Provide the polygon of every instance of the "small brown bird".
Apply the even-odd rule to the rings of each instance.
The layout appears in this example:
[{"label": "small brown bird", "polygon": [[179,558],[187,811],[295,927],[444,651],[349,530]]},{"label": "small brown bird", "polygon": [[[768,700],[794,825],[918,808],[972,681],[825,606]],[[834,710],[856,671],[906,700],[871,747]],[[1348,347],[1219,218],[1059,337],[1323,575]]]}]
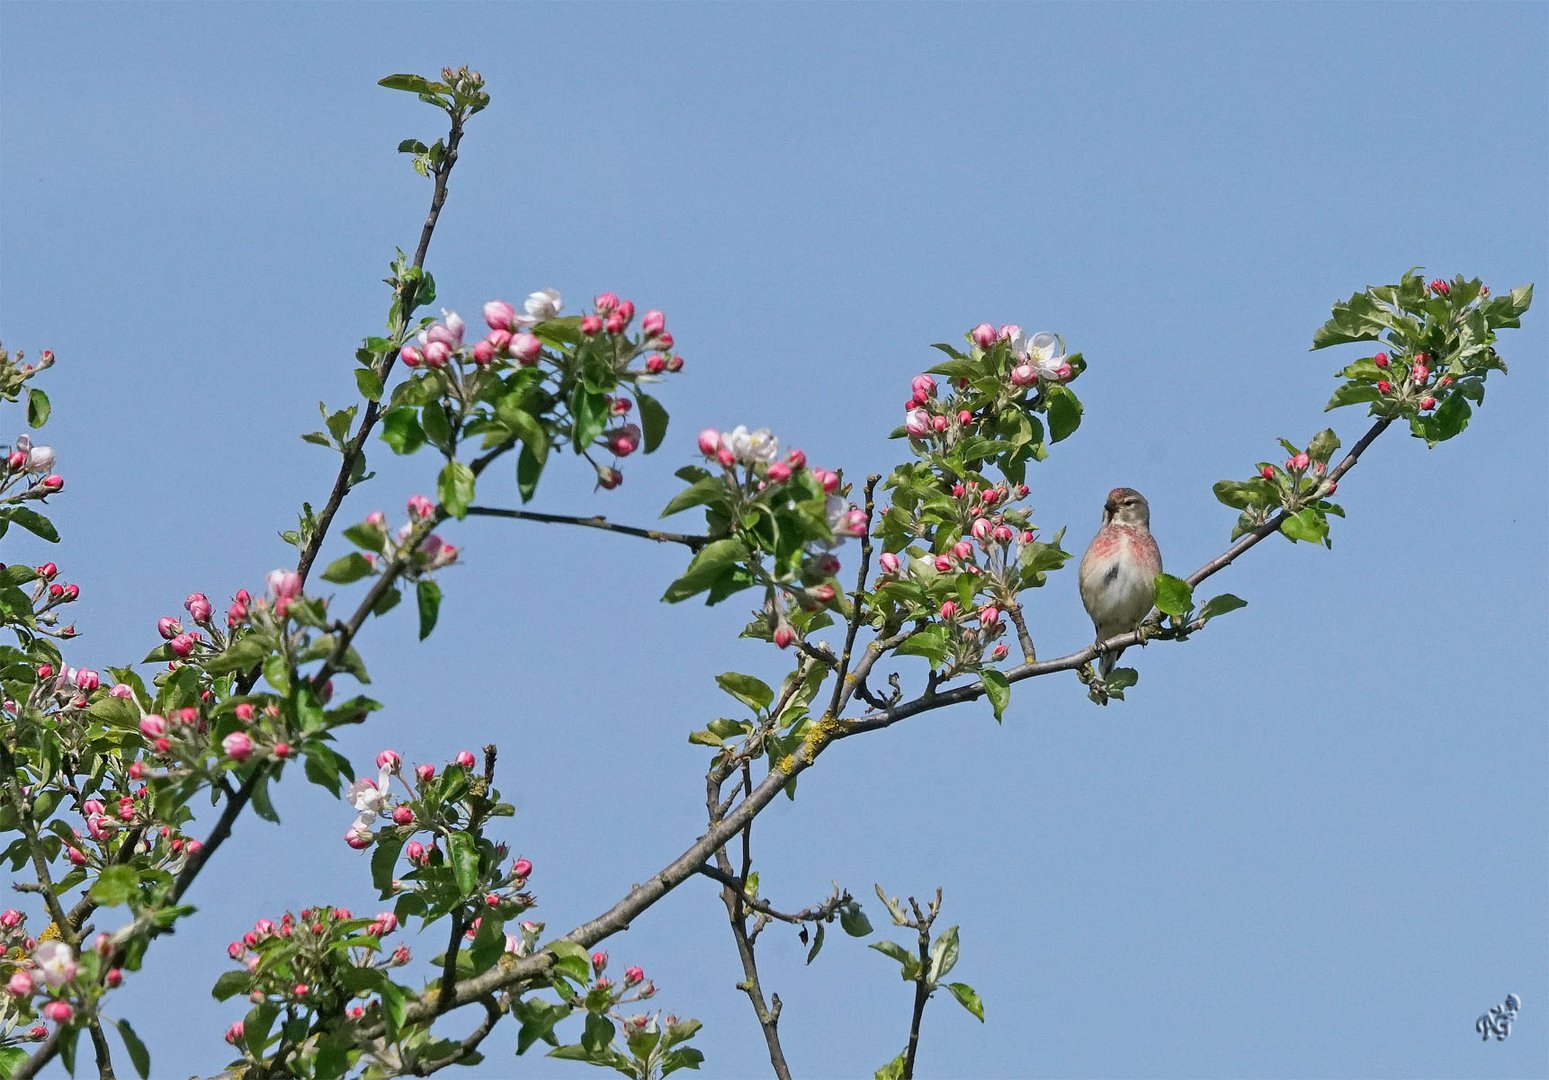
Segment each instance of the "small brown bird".
[{"label": "small brown bird", "polygon": [[[1155,578],[1163,570],[1159,549],[1149,529],[1149,507],[1146,498],[1130,487],[1113,488],[1105,500],[1102,525],[1084,555],[1079,568],[1079,587],[1084,607],[1094,622],[1098,643],[1137,627],[1155,602]],[[1106,679],[1124,649],[1102,655],[1099,668],[1100,677]]]}]

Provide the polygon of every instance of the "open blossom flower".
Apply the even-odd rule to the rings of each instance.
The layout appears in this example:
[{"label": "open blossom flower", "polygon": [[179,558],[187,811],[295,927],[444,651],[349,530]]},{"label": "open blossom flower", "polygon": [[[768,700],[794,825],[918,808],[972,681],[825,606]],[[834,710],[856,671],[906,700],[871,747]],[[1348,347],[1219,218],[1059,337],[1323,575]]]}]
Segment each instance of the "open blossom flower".
[{"label": "open blossom flower", "polygon": [[47,473],[53,468],[56,458],[55,451],[49,446],[33,446],[27,453],[26,471],[33,473]]},{"label": "open blossom flower", "polygon": [[290,599],[300,595],[302,590],[302,581],[299,574],[293,570],[277,569],[270,572],[266,577],[266,584],[271,594],[277,599]]},{"label": "open blossom flower", "polygon": [[928,435],[932,430],[932,425],[930,413],[921,407],[912,410],[906,415],[905,428],[909,436],[913,438],[922,438]]},{"label": "open blossom flower", "polygon": [[735,460],[748,465],[757,462],[770,463],[779,457],[778,439],[765,427],[750,432],[745,425],[738,425],[734,430],[720,434],[721,447],[729,450]]},{"label": "open blossom flower", "polygon": [[514,322],[520,326],[527,326],[556,317],[564,307],[559,292],[552,288],[546,288],[530,294],[524,302],[524,315],[514,316]]},{"label": "open blossom flower", "polygon": [[77,961],[70,946],[59,940],[48,940],[40,943],[34,951],[33,960],[48,986],[52,988],[56,988],[76,977],[77,969]]}]

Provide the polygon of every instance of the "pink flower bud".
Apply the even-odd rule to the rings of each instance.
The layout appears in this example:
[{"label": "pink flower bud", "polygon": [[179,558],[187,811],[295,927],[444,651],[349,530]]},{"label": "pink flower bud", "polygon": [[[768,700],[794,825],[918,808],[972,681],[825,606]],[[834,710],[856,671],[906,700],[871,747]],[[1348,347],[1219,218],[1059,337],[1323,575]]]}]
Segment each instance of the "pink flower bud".
[{"label": "pink flower bud", "polygon": [[608,962],[608,953],[599,951],[593,953],[590,958],[592,967],[595,973],[599,974],[606,969]]},{"label": "pink flower bud", "polygon": [[930,414],[923,409],[916,408],[907,415],[905,422],[905,430],[911,438],[923,438],[930,434],[932,427]]},{"label": "pink flower bud", "polygon": [[970,530],[973,537],[978,540],[983,541],[993,532],[993,523],[986,518],[980,517],[973,522]]},{"label": "pink flower bud", "polygon": [[651,374],[660,374],[666,369],[666,358],[661,354],[652,354],[645,362],[645,370]]},{"label": "pink flower bud", "polygon": [[229,757],[238,762],[245,761],[252,753],[253,745],[249,736],[242,732],[232,732],[222,739],[222,748]]},{"label": "pink flower bud", "polygon": [[466,769],[472,769],[475,765],[475,757],[469,750],[461,750],[456,755],[454,759],[455,764]]},{"label": "pink flower bud", "polygon": [[54,670],[51,664],[44,663],[39,665],[36,670],[40,681],[51,679],[54,675]]},{"label": "pink flower bud", "polygon": [[658,310],[648,310],[642,318],[641,330],[647,338],[659,336],[665,328],[665,314]]},{"label": "pink flower bud", "polygon": [[519,858],[514,862],[512,872],[514,877],[518,879],[527,879],[531,875],[533,867],[531,862],[525,858]]},{"label": "pink flower bud", "polygon": [[720,447],[720,434],[714,428],[705,428],[698,434],[697,444],[700,451],[705,457],[714,457]]},{"label": "pink flower bud", "polygon": [[1429,375],[1429,370],[1427,366],[1419,363],[1414,363],[1411,368],[1411,378],[1415,386],[1423,386],[1428,381]]},{"label": "pink flower bud", "polygon": [[595,336],[603,330],[603,320],[595,314],[589,314],[581,318],[580,325],[580,330],[583,335],[590,336]]},{"label": "pink flower bud", "polygon": [[899,573],[901,565],[897,555],[891,552],[885,552],[879,556],[879,564],[884,574],[895,575]]},{"label": "pink flower bud", "polygon": [[1391,384],[1386,380],[1378,380],[1376,386],[1380,394],[1387,395],[1391,390]]},{"label": "pink flower bud", "polygon": [[972,559],[973,555],[973,549],[971,544],[966,541],[960,541],[953,545],[952,551],[953,555],[960,561],[968,561]]},{"label": "pink flower bud", "polygon": [[784,626],[780,626],[773,631],[772,638],[773,642],[782,650],[790,646],[795,640],[795,633],[788,627]]},{"label": "pink flower bud", "polygon": [[278,599],[291,599],[300,595],[302,590],[302,581],[299,574],[295,570],[277,569],[266,575],[266,585],[271,595]]},{"label": "pink flower bud", "polygon": [[189,597],[185,605],[194,621],[198,623],[204,623],[209,621],[213,613],[212,605],[203,594],[195,594]]},{"label": "pink flower bud", "polygon": [[542,350],[542,342],[532,334],[526,333],[519,333],[510,338],[509,349],[510,353],[521,364],[525,366],[531,366],[537,363]]},{"label": "pink flower bud", "polygon": [[75,673],[74,683],[77,688],[84,693],[91,693],[100,687],[100,676],[97,671],[88,669],[80,669]]},{"label": "pink flower bud", "polygon": [[773,483],[782,483],[790,479],[792,471],[789,465],[783,462],[774,462],[768,467],[767,474],[769,481]]},{"label": "pink flower bud", "polygon": [[230,1025],[223,1038],[230,1044],[234,1045],[242,1041],[244,1034],[244,1022],[239,1020]]},{"label": "pink flower bud", "polygon": [[423,353],[425,364],[433,368],[441,368],[446,366],[452,355],[452,350],[444,341],[430,341],[424,348]]},{"label": "pink flower bud", "polygon": [[406,806],[400,806],[395,808],[392,814],[392,819],[395,824],[401,826],[406,826],[410,824],[414,821],[414,815],[412,810]]},{"label": "pink flower bud", "polygon": [[1435,408],[1437,403],[1435,397],[1427,396],[1420,399],[1419,406],[1421,410],[1430,410]]},{"label": "pink flower bud", "polygon": [[178,620],[170,616],[164,616],[158,620],[157,627],[159,635],[166,640],[170,640],[182,632],[182,627]]},{"label": "pink flower bud", "polygon": [[424,845],[417,841],[411,841],[405,846],[404,851],[406,857],[412,864],[420,864],[425,858],[426,851]]},{"label": "pink flower bud", "polygon": [[475,363],[481,366],[487,365],[494,360],[497,350],[488,340],[482,340],[473,347],[472,354]]},{"label": "pink flower bud", "polygon": [[622,471],[608,467],[602,467],[597,470],[597,480],[598,486],[605,490],[612,490],[621,485],[623,478]]},{"label": "pink flower bud", "polygon": [[1014,366],[1009,374],[1009,380],[1014,386],[1025,387],[1036,383],[1038,375],[1036,366],[1030,363],[1022,363]]},{"label": "pink flower bud", "polygon": [[435,774],[434,766],[429,764],[421,764],[416,767],[414,771],[418,781],[422,784],[427,783],[433,779]]},{"label": "pink flower bud", "polygon": [[995,646],[991,653],[991,659],[998,662],[1005,659],[1009,653],[1009,649],[1006,644],[1002,643]]},{"label": "pink flower bud", "polygon": [[7,991],[13,995],[21,997],[32,995],[34,983],[31,975],[23,970],[17,970],[11,976],[7,984]]},{"label": "pink flower bud", "polygon": [[987,627],[993,627],[999,625],[1001,617],[1000,609],[992,605],[982,607],[979,616],[979,620],[982,626]]},{"label": "pink flower bud", "polygon": [[370,846],[374,840],[374,834],[368,829],[352,826],[344,835],[344,840],[349,847],[356,850],[362,850]]},{"label": "pink flower bud", "polygon": [[996,329],[987,323],[981,323],[974,327],[971,333],[972,340],[982,348],[988,349],[995,344],[998,335]]},{"label": "pink flower bud", "polygon": [[109,969],[105,977],[106,984],[111,988],[117,988],[122,984],[123,978],[123,972],[121,968],[114,967]]},{"label": "pink flower bud", "polygon": [[1428,356],[1425,352],[1415,353],[1412,359],[1416,363],[1424,364],[1428,362]]},{"label": "pink flower bud", "polygon": [[[671,373],[681,372],[684,362],[681,355],[674,353],[667,358],[666,365],[666,370]],[[670,335],[663,334],[663,340],[670,337]]]},{"label": "pink flower bud", "polygon": [[635,315],[636,307],[632,300],[626,300],[619,301],[618,306],[616,310],[624,317],[626,323],[632,321]]},{"label": "pink flower bud", "polygon": [[192,635],[181,633],[174,636],[169,642],[169,647],[173,654],[179,658],[187,658],[193,651],[196,638]]},{"label": "pink flower bud", "polygon": [[633,966],[626,969],[624,977],[626,986],[632,986],[641,982],[644,980],[644,972],[639,966]]},{"label": "pink flower bud", "polygon": [[937,392],[937,387],[932,377],[927,374],[921,374],[914,377],[911,383],[911,388],[915,399],[922,403],[934,397]]},{"label": "pink flower bud", "polygon": [[1432,292],[1439,295],[1446,295],[1450,294],[1450,285],[1444,280],[1439,278],[1433,280],[1429,283],[1429,287]]},{"label": "pink flower bud", "polygon": [[1276,475],[1274,467],[1269,464],[1265,464],[1260,470],[1260,475],[1266,480],[1274,480]]},{"label": "pink flower bud", "polygon": [[736,458],[735,454],[729,446],[722,445],[715,451],[715,457],[718,463],[727,468],[731,468],[736,462]]},{"label": "pink flower bud", "polygon": [[483,316],[488,326],[493,330],[499,330],[510,331],[515,329],[515,310],[510,304],[504,301],[490,301],[483,306]]},{"label": "pink flower bud", "polygon": [[402,362],[407,366],[412,368],[420,366],[424,361],[424,357],[418,349],[412,346],[404,346],[401,350],[399,355]]},{"label": "pink flower bud", "polygon": [[379,769],[385,768],[394,772],[398,771],[402,761],[401,756],[396,750],[384,749],[377,755],[375,760]]},{"label": "pink flower bud", "polygon": [[614,311],[620,303],[618,296],[611,292],[604,292],[594,296],[594,306],[598,312],[606,313]]},{"label": "pink flower bud", "polygon": [[28,456],[26,452],[19,450],[13,450],[8,455],[6,461],[7,466],[11,471],[18,472],[24,470],[26,465]]},{"label": "pink flower bud", "polygon": [[639,447],[642,435],[640,427],[631,423],[604,432],[602,438],[609,449],[616,457],[625,457],[636,451]]},{"label": "pink flower bud", "polygon": [[1390,363],[1390,359],[1388,355],[1385,351],[1380,351],[1372,357],[1374,365],[1380,368],[1387,368]]},{"label": "pink flower bud", "polygon": [[435,505],[429,498],[421,494],[417,494],[410,497],[407,502],[407,510],[411,518],[422,520],[433,517],[435,512]]},{"label": "pink flower bud", "polygon": [[65,848],[66,856],[71,863],[76,866],[84,866],[87,860],[83,852],[72,846]]},{"label": "pink flower bud", "polygon": [[1002,524],[996,526],[993,532],[993,536],[996,541],[1002,544],[1009,544],[1014,536],[1014,530],[1008,525]]},{"label": "pink flower bud", "polygon": [[1286,460],[1286,470],[1294,472],[1300,472],[1306,470],[1310,463],[1309,455],[1304,452]]},{"label": "pink flower bud", "polygon": [[841,482],[841,478],[838,473],[826,470],[822,470],[822,475],[819,479],[822,489],[827,494],[832,494],[837,490]]},{"label": "pink flower bud", "polygon": [[943,603],[940,608],[940,615],[943,620],[950,621],[956,616],[958,609],[957,601],[949,600]]},{"label": "pink flower bud", "polygon": [[1332,495],[1337,491],[1338,485],[1336,481],[1327,481],[1324,486],[1322,494],[1327,495]]},{"label": "pink flower bud", "polygon": [[43,1005],[40,1011],[44,1018],[58,1024],[68,1023],[73,1017],[73,1008],[69,1003],[61,1000],[51,1000]]},{"label": "pink flower bud", "polygon": [[0,927],[8,930],[17,928],[23,921],[23,916],[21,912],[15,909],[5,909],[0,915]]}]

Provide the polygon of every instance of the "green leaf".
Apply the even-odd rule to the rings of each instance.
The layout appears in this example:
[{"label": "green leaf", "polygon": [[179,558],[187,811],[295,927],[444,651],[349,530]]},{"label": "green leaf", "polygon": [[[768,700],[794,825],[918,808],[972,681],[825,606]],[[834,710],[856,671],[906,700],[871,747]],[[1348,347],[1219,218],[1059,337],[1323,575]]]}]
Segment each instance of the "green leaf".
[{"label": "green leaf", "polygon": [[719,476],[702,478],[673,497],[659,516],[664,518],[694,506],[712,503],[724,497],[728,491],[725,479]]},{"label": "green leaf", "polygon": [[470,467],[459,461],[449,461],[441,471],[438,481],[438,494],[443,507],[454,517],[461,521],[466,515],[467,507],[474,497],[475,487],[475,479]]},{"label": "green leaf", "polygon": [[1082,415],[1082,405],[1074,393],[1062,386],[1049,385],[1046,389],[1048,404],[1048,416],[1051,441],[1057,443],[1069,436],[1078,428]]},{"label": "green leaf", "polygon": [[1239,509],[1247,509],[1252,507],[1265,506],[1278,501],[1277,490],[1271,482],[1260,478],[1248,481],[1221,480],[1213,485],[1212,490],[1218,500],[1228,506]]},{"label": "green leaf", "polygon": [[1294,514],[1286,517],[1280,524],[1280,531],[1293,542],[1300,541],[1318,543],[1327,543],[1328,524],[1325,516],[1312,507],[1306,507]]},{"label": "green leaf", "polygon": [[907,1047],[893,1059],[874,1072],[874,1080],[903,1080],[906,1060]]},{"label": "green leaf", "polygon": [[420,424],[415,410],[409,406],[397,406],[387,410],[382,416],[381,427],[381,438],[397,453],[401,455],[411,454],[427,443],[426,435]]},{"label": "green leaf", "polygon": [[902,969],[901,976],[905,981],[912,981],[919,973],[919,959],[896,942],[885,940],[871,943],[869,947],[891,958],[900,963]]},{"label": "green leaf", "polygon": [[1002,721],[1004,712],[1010,701],[1010,685],[1006,676],[998,670],[987,668],[979,672],[982,685],[991,704],[997,721]]},{"label": "green leaf", "polygon": [[544,947],[544,951],[552,952],[557,958],[554,965],[555,970],[579,982],[586,982],[591,976],[589,956],[584,947],[567,939],[559,939]]},{"label": "green leaf", "polygon": [[669,586],[663,596],[664,602],[675,603],[695,595],[707,589],[724,573],[744,561],[748,554],[741,541],[730,537],[709,543],[694,556],[683,576]]},{"label": "green leaf", "polygon": [[47,542],[54,543],[59,542],[59,534],[50,520],[41,514],[29,508],[17,505],[4,508],[3,518],[13,522]]},{"label": "green leaf", "polygon": [[322,574],[323,580],[339,584],[347,584],[368,576],[373,572],[372,562],[364,555],[357,552],[352,552],[330,563]]},{"label": "green leaf", "polygon": [[773,701],[774,693],[769,686],[754,676],[731,672],[716,676],[716,683],[727,693],[757,712],[764,710]]},{"label": "green leaf", "polygon": [[422,579],[416,583],[416,594],[419,616],[419,640],[425,640],[435,627],[442,598],[442,593],[438,585],[431,579]]},{"label": "green leaf", "polygon": [[518,490],[523,502],[529,502],[534,493],[544,466],[544,460],[537,455],[530,444],[524,443],[518,456],[517,471],[517,480]]},{"label": "green leaf", "polygon": [[125,904],[136,894],[138,887],[138,875],[133,868],[123,865],[116,865],[105,868],[97,881],[91,886],[89,893],[98,904],[110,907]]},{"label": "green leaf", "polygon": [[42,390],[35,388],[29,388],[27,410],[27,422],[30,427],[40,428],[46,424],[51,414],[51,405],[48,397]]},{"label": "green leaf", "polygon": [[1202,623],[1225,613],[1247,606],[1247,602],[1232,594],[1221,594],[1206,601],[1201,607],[1198,614],[1198,619]]},{"label": "green leaf", "polygon": [[930,979],[933,986],[952,970],[959,957],[959,927],[953,925],[938,936],[930,948]]},{"label": "green leaf", "polygon": [[823,946],[825,931],[825,926],[821,921],[814,924],[813,940],[805,961],[807,965],[811,964]]},{"label": "green leaf", "polygon": [[1187,582],[1171,575],[1163,573],[1157,575],[1155,604],[1159,611],[1175,617],[1181,617],[1193,607],[1192,588]]},{"label": "green leaf", "polygon": [[962,1006],[980,1021],[984,1023],[984,1012],[982,1000],[972,987],[965,983],[958,982],[948,984],[948,989]]},{"label": "green leaf", "polygon": [[873,928],[868,918],[864,913],[859,903],[853,901],[840,909],[840,923],[843,930],[852,937],[863,937],[873,933]]},{"label": "green leaf", "polygon": [[[662,1057],[662,1075],[665,1077],[680,1069],[686,1068],[696,1070],[704,1059],[703,1053],[694,1047],[682,1047],[671,1050]],[[624,1070],[631,1076],[635,1075],[634,1069]]]},{"label": "green leaf", "polygon": [[144,1044],[127,1020],[121,1019],[114,1021],[137,1074],[144,1080],[150,1076],[150,1056]]},{"label": "green leaf", "polygon": [[894,650],[895,655],[916,655],[926,658],[934,668],[944,662],[949,647],[947,630],[944,626],[932,625],[914,633]]},{"label": "green leaf", "polygon": [[646,453],[654,452],[664,439],[669,421],[668,414],[656,399],[637,390],[635,395],[639,407],[644,449]]},{"label": "green leaf", "polygon": [[355,372],[355,378],[359,392],[369,401],[376,402],[381,400],[383,386],[380,378],[371,368],[357,368]]},{"label": "green leaf", "polygon": [[394,74],[379,80],[379,85],[386,88],[417,93],[429,93],[431,84],[422,76],[411,74]]},{"label": "green leaf", "polygon": [[1338,450],[1341,444],[1339,439],[1331,428],[1327,428],[1315,435],[1307,447],[1307,452],[1313,461],[1327,463],[1330,459],[1334,452]]},{"label": "green leaf", "polygon": [[479,883],[479,858],[475,841],[472,835],[464,832],[452,832],[448,841],[449,854],[457,886],[461,894],[465,897],[471,895]]},{"label": "green leaf", "polygon": [[[204,670],[211,675],[218,675],[240,671],[246,671],[257,665],[269,654],[269,650],[257,634],[249,633],[239,638],[224,650],[204,663]],[[277,690],[283,690],[280,686]]]},{"label": "green leaf", "polygon": [[1341,385],[1334,393],[1325,407],[1325,412],[1346,405],[1375,401],[1383,396],[1374,384],[1352,382]]},{"label": "green leaf", "polygon": [[217,979],[212,990],[212,996],[219,1001],[224,1001],[237,994],[245,992],[252,978],[251,974],[244,970],[230,970],[222,973]]}]

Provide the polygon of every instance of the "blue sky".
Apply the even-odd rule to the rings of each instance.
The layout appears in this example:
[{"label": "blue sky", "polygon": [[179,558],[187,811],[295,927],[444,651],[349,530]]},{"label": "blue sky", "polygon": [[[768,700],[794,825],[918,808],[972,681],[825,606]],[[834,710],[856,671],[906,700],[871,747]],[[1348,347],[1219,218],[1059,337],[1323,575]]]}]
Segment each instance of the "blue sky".
[{"label": "blue sky", "polygon": [[[1544,5],[10,5],[0,11],[0,332],[8,346],[57,351],[49,438],[67,478],[56,561],[83,590],[71,663],[99,666],[142,655],[189,590],[223,599],[288,559],[275,533],[327,493],[332,458],[296,437],[353,395],[351,352],[384,318],[386,262],[416,239],[429,189],[393,151],[401,138],[438,136],[434,111],[374,85],[385,74],[466,62],[484,73],[495,102],[472,122],[429,262],[445,304],[473,317],[482,301],[554,285],[574,306],[606,288],[665,311],[689,367],[662,397],[674,417],[668,445],[605,495],[576,467],[546,476],[536,507],[648,524],[672,493],[700,426],[765,425],[851,478],[891,467],[901,449],[885,439],[930,348],[982,320],[1058,330],[1087,357],[1082,430],[1030,474],[1038,522],[1080,552],[1113,485],[1144,491],[1168,569],[1188,572],[1224,548],[1233,519],[1209,488],[1331,422],[1347,446],[1367,427],[1354,410],[1322,414],[1341,357],[1306,350],[1331,301],[1416,266],[1479,275],[1497,289],[1549,277],[1549,8]],[[946,919],[962,926],[961,976],[984,995],[985,1026],[943,998],[927,1013],[919,1070],[936,1076],[1542,1076],[1549,1072],[1549,738],[1546,734],[1546,316],[1538,309],[1500,344],[1510,365],[1464,436],[1433,451],[1395,431],[1379,441],[1344,485],[1332,551],[1268,542],[1214,581],[1251,604],[1184,645],[1153,645],[1128,703],[1097,711],[1072,676],[1018,685],[1003,727],[983,704],[928,715],[835,749],[756,830],[764,893],[792,908],[818,900],[836,879],[860,895],[946,890]],[[704,756],[684,736],[724,709],[714,673],[782,674],[783,653],[736,638],[747,608],[656,604],[682,553],[611,536],[473,519],[447,531],[466,563],[444,577],[443,630],[418,645],[408,614],[372,625],[362,648],[386,708],[344,745],[362,765],[383,745],[434,762],[493,738],[543,917],[558,930],[595,915],[700,834]],[[228,941],[258,918],[319,900],[373,908],[366,862],[338,840],[352,812],[297,776],[276,795],[283,827],[248,820],[191,897],[202,909],[114,999],[152,1045],[158,1076],[217,1071],[236,1009],[208,997]],[[764,934],[764,983],[786,1002],[781,1031],[798,1075],[868,1075],[904,1044],[910,994],[888,960],[836,934],[810,969],[793,934]],[[703,1018],[707,1076],[767,1072],[714,887],[690,881],[608,949],[656,979],[663,1007]],[[1027,601],[1040,647],[1061,654],[1090,639],[1071,568]],[[430,460],[397,461],[377,443],[378,478],[346,503],[345,522],[433,487]],[[584,1067],[513,1055],[514,1029],[492,1038],[479,1076],[577,1075]],[[1525,1003],[1510,1040],[1482,1045],[1472,1022],[1511,991]],[[12,532],[0,560],[45,557]],[[497,479],[479,501],[516,503]]]}]

